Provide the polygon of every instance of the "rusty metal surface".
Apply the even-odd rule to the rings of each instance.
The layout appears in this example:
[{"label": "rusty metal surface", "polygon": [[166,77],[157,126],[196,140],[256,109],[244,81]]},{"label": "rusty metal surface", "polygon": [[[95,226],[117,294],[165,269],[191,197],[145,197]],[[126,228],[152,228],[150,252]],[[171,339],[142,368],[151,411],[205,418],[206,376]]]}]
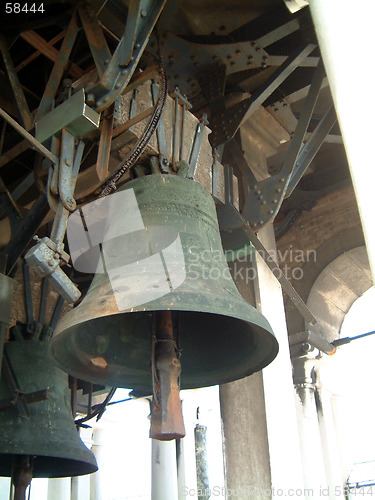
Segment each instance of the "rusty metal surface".
[{"label": "rusty metal surface", "polygon": [[29,131],[32,127],[34,118],[30,111],[15,68],[6,43],[5,39],[0,35],[0,50],[2,54],[7,72],[8,77],[14,94],[17,105],[18,110],[23,122],[24,127]]},{"label": "rusty metal surface", "polygon": [[108,164],[109,166],[109,159],[111,151],[111,141],[114,134],[113,128],[114,118],[114,104],[105,111],[101,127],[101,131],[99,145],[96,167],[96,172],[100,183],[104,181],[109,175]]},{"label": "rusty metal surface", "polygon": [[[52,108],[53,101],[58,88],[74,44],[79,30],[78,19],[77,13],[75,11],[67,28],[65,36],[57,56],[42,97],[35,119],[36,121]],[[80,70],[80,74],[75,76],[79,78],[83,75]]]},{"label": "rusty metal surface", "polygon": [[181,371],[181,364],[177,352],[177,346],[174,336],[171,311],[155,311],[152,343],[153,341],[152,360],[153,390],[150,436],[151,438],[161,440],[168,440],[179,439],[185,436],[185,430],[182,413],[182,407],[179,392],[179,378]]},{"label": "rusty metal surface", "polygon": [[36,150],[48,159],[55,164],[59,162],[55,155],[44,146],[20,125],[2,109],[0,107],[0,115],[14,128],[22,135],[31,146],[32,148]]}]

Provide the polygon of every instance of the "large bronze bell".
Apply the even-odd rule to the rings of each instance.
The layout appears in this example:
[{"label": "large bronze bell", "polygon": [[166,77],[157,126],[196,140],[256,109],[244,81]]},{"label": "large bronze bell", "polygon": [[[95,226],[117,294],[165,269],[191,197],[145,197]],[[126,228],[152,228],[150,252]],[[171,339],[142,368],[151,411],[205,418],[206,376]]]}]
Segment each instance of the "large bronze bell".
[{"label": "large bronze bell", "polygon": [[[152,312],[171,310],[177,346],[182,351],[181,360],[182,370],[180,381],[182,389],[195,388],[225,383],[247,376],[262,369],[274,359],[278,350],[278,345],[267,319],[241,297],[231,277],[222,249],[214,201],[208,191],[199,184],[182,176],[154,174],[138,178],[126,184],[116,194],[133,189],[144,226],[133,233],[116,237],[116,230],[112,232],[112,239],[103,243],[103,256],[107,272],[97,272],[83,301],[60,320],[51,343],[52,354],[61,368],[79,378],[112,386],[131,388],[137,391],[151,391]],[[120,205],[121,197],[110,212],[110,224],[115,228],[120,226],[127,209]]]},{"label": "large bronze bell", "polygon": [[[5,348],[2,376],[0,384],[0,399],[5,408],[0,410],[0,476],[13,476],[21,457],[27,457],[32,477],[59,477],[76,476],[91,473],[98,469],[93,453],[86,448],[79,436],[73,421],[71,410],[67,375],[56,367],[48,352],[47,342],[20,339],[6,343]],[[17,395],[10,384],[9,377],[12,383],[16,382],[22,392]],[[6,405],[7,401],[13,402],[14,406]]]}]

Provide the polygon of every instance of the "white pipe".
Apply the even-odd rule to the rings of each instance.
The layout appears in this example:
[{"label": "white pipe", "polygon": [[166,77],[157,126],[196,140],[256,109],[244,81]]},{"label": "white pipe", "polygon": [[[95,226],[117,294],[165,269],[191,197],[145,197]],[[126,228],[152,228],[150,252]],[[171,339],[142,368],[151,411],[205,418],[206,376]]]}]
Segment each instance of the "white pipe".
[{"label": "white pipe", "polygon": [[374,212],[374,193],[375,169],[373,157],[373,147],[374,139],[373,122],[375,111],[375,104],[372,96],[374,73],[371,60],[371,48],[375,43],[374,29],[375,5],[374,0],[363,0],[357,3],[352,0],[310,0],[310,8],[332,95],[342,134],[360,214],[374,283],[375,283],[375,235]]},{"label": "white pipe", "polygon": [[177,468],[176,455],[176,448],[175,441],[160,441],[152,439],[152,476],[151,499],[154,500],[178,500]]}]

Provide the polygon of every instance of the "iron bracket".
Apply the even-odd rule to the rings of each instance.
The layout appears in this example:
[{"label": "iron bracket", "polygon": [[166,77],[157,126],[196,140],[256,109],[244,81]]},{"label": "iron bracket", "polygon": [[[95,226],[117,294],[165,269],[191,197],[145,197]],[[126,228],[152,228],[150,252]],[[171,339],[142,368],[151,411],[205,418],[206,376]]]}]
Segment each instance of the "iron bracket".
[{"label": "iron bracket", "polygon": [[319,94],[324,75],[324,68],[322,60],[316,68],[308,94],[305,100],[303,109],[280,172],[252,186],[246,200],[242,211],[242,215],[249,223],[252,229],[260,229],[261,227],[274,220],[280,208],[286,192],[289,181],[299,157],[300,150]]},{"label": "iron bracket", "polygon": [[242,123],[248,119],[265,101],[276,89],[301,63],[317,46],[313,44],[309,44],[297,48],[293,53],[252,96],[241,101],[228,108],[214,114],[210,119],[210,124],[213,131],[210,137],[210,141],[213,146],[216,146],[226,142],[233,138]]},{"label": "iron bracket", "polygon": [[[191,42],[170,33],[165,32],[161,34],[161,47],[164,60],[167,61],[167,68],[169,82],[174,87],[180,88],[190,99],[198,94],[200,89],[199,80],[201,69],[208,66],[212,66],[212,63],[220,64],[225,66],[227,75],[240,71],[262,67],[266,66],[269,57],[267,52],[255,41],[249,41],[233,43],[210,44],[196,43]],[[157,45],[156,38],[154,35],[151,40],[150,50],[156,57],[157,53]]]},{"label": "iron bracket", "polygon": [[193,179],[202,142],[203,136],[205,129],[208,124],[207,115],[203,113],[196,130],[196,132],[191,151],[189,162],[190,167],[188,172],[187,177]]},{"label": "iron bracket", "polygon": [[165,4],[166,0],[130,0],[124,33],[120,40],[112,57],[103,40],[104,36],[98,34],[102,29],[96,25],[95,17],[88,15],[81,9],[80,14],[86,35],[97,67],[99,78],[99,82],[87,84],[86,90],[88,102],[92,103],[96,111],[100,112],[113,103],[122,93],[128,84],[148,42],[150,35]]},{"label": "iron bracket", "polygon": [[[169,173],[169,161],[168,157],[169,157],[166,144],[165,130],[164,127],[163,114],[161,114],[160,118],[157,125],[156,131],[159,150],[159,161],[160,169],[162,173]],[[151,86],[152,101],[154,106],[155,106],[158,99],[159,91],[159,85],[154,81]]]}]

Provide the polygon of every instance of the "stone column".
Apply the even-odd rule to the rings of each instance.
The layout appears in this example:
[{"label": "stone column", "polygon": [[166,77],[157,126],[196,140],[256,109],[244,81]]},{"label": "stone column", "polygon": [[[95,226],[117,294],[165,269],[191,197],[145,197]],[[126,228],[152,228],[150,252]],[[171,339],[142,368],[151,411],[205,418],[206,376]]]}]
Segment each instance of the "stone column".
[{"label": "stone column", "polygon": [[[225,479],[227,491],[235,491],[241,493],[237,498],[244,500],[250,498],[257,500],[270,498],[271,484],[271,477],[264,395],[262,372],[258,372],[244,379],[220,386],[220,400],[223,430],[225,473]],[[232,272],[241,295],[251,304],[255,306],[254,281],[247,278],[252,275],[251,270],[252,264],[250,260],[244,262],[236,261],[231,264]]]},{"label": "stone column", "polygon": [[[272,486],[275,491],[274,497],[290,499],[291,496],[303,496],[303,481],[296,409],[286,321],[281,286],[261,257],[257,253],[257,264],[259,288],[259,299],[261,311],[270,323],[279,344],[279,352],[275,360],[263,370],[263,379],[267,428],[269,447]],[[267,251],[276,254],[276,247],[273,226],[269,225],[259,231],[258,236]]]},{"label": "stone column", "polygon": [[48,484],[48,491],[47,500],[71,500],[71,480],[70,476],[65,478],[57,478],[49,479]]},{"label": "stone column", "polygon": [[316,389],[316,380],[315,365],[318,361],[313,356],[319,354],[317,350],[312,348],[310,353],[311,357],[305,355],[293,358],[293,377],[296,395],[296,403],[298,418],[298,427],[300,439],[303,471],[304,485],[306,492],[305,498],[311,500],[317,497],[324,496],[330,498],[334,491],[329,491],[325,472],[324,461],[316,403],[315,399]]}]

